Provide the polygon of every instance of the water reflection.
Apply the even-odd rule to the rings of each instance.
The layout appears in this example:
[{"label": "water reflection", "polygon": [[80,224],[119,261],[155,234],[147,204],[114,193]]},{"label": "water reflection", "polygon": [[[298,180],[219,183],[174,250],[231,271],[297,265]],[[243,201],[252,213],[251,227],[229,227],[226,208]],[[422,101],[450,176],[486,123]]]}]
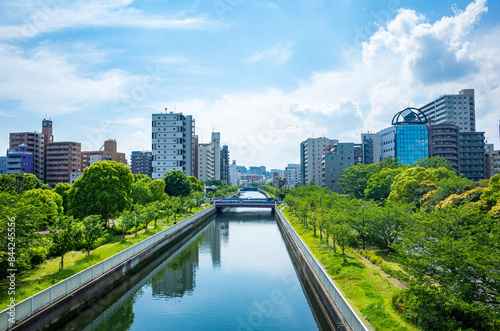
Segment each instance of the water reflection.
[{"label": "water reflection", "polygon": [[314,319],[319,310],[316,303],[305,296],[303,288],[295,272],[286,247],[278,227],[268,209],[262,213],[245,211],[229,212],[219,215],[196,235],[173,253],[166,254],[155,260],[152,267],[148,266],[140,272],[140,280],[136,280],[120,294],[116,293],[117,300],[108,300],[110,305],[91,322],[82,319],[73,321],[70,330],[137,330],[152,329],[212,330],[235,329],[245,330],[262,329],[293,329],[308,330],[321,328],[324,322],[321,317]]}]

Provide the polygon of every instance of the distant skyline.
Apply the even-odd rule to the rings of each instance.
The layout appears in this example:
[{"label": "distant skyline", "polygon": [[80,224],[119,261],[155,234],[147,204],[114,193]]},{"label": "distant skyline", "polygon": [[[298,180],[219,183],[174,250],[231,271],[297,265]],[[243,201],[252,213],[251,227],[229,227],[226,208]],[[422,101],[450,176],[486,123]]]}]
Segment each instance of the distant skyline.
[{"label": "distant skyline", "polygon": [[299,163],[299,143],[310,137],[323,136],[343,142],[360,142],[360,132],[376,132],[389,126],[393,115],[407,106],[419,107],[443,94],[455,93],[463,89],[476,89],[476,131],[485,131],[486,140],[499,150],[500,90],[500,1],[361,0],[329,1],[316,0],[280,1],[214,1],[102,0],[76,1],[61,0],[0,2],[0,155],[6,155],[10,132],[40,131],[44,117],[53,119],[55,141],[81,141],[83,150],[98,150],[106,139],[117,139],[119,151],[130,157],[131,150],[151,150],[151,114],[162,112],[164,108],[194,117],[200,142],[208,142],[213,130],[221,133],[221,145],[228,144],[231,157],[238,165],[253,166],[265,165],[269,169],[283,169],[290,163]]}]

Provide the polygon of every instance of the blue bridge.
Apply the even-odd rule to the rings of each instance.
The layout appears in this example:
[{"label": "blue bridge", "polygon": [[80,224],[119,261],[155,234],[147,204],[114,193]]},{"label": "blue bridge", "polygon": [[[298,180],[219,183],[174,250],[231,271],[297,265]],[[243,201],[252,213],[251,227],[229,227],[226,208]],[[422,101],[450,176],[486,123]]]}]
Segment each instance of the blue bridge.
[{"label": "blue bridge", "polygon": [[223,199],[221,200],[217,200],[214,204],[216,208],[217,212],[221,212],[225,208],[236,208],[240,207],[249,208],[270,208],[274,211],[276,207],[276,202],[272,199]]}]

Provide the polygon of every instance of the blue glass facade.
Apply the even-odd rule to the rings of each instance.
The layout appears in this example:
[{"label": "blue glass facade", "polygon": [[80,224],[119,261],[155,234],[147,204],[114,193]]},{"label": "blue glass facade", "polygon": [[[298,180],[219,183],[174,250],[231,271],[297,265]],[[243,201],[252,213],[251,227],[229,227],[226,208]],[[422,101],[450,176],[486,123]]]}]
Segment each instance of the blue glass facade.
[{"label": "blue glass facade", "polygon": [[428,145],[428,130],[426,125],[420,124],[400,124],[396,126],[396,157],[404,164],[412,164],[418,160],[429,156]]}]

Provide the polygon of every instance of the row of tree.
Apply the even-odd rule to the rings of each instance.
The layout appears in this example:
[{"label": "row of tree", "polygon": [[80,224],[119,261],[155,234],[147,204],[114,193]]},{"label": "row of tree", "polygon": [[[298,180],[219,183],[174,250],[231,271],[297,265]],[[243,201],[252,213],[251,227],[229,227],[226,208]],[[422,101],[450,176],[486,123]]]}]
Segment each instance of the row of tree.
[{"label": "row of tree", "polygon": [[[112,238],[114,234],[122,234],[129,231],[136,232],[151,222],[156,226],[158,219],[174,217],[201,205],[204,201],[203,187],[200,181],[179,171],[169,171],[162,180],[154,180],[144,175],[132,175],[129,168],[122,164],[110,161],[96,163],[85,169],[84,174],[72,184],[59,184],[53,189],[39,181],[37,177],[31,174],[18,174],[0,175],[0,257],[1,273],[6,273],[9,253],[8,245],[9,219],[15,219],[16,248],[15,249],[17,270],[28,269],[42,262],[47,258],[53,256],[61,256],[61,267],[63,264],[63,257],[66,252],[76,249],[86,249],[88,253],[94,248]],[[235,188],[230,188],[221,186],[221,193],[231,193]]]},{"label": "row of tree", "polygon": [[495,330],[500,328],[500,175],[496,175],[489,181],[473,182],[457,175],[441,158],[423,159],[413,166],[403,166],[395,159],[387,159],[376,165],[357,165],[346,170],[341,183],[350,196],[346,198],[310,184],[288,191],[285,200],[292,212],[326,244],[340,247],[345,259],[345,247],[350,246],[364,249],[367,244],[374,245],[387,250],[398,259],[405,272],[403,276],[411,288],[394,297],[394,304],[404,317],[426,330],[449,330],[464,329]]}]

